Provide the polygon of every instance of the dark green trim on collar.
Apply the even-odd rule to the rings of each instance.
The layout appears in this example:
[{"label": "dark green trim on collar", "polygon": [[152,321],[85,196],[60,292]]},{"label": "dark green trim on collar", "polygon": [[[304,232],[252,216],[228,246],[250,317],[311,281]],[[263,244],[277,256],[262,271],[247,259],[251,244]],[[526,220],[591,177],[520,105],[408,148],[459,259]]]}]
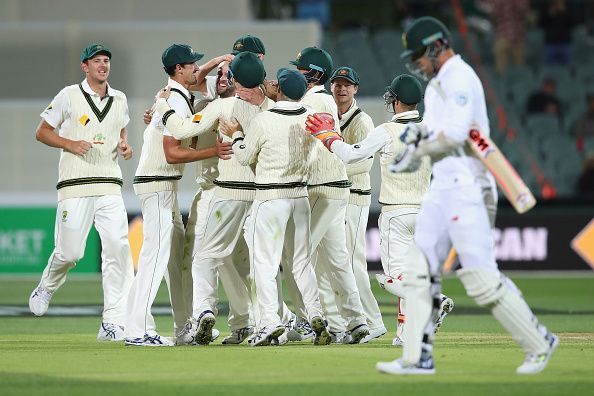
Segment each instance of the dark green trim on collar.
[{"label": "dark green trim on collar", "polygon": [[417,123],[422,122],[423,119],[422,116],[418,116],[420,117],[405,119],[400,119],[392,120],[392,122],[397,123],[404,124],[408,124],[409,122],[413,122]]},{"label": "dark green trim on collar", "polygon": [[85,98],[87,102],[96,116],[99,122],[102,122],[107,115],[112,105],[114,97],[110,96],[106,105],[102,111],[100,111],[93,101],[91,96],[84,90],[81,83],[79,83],[79,87]]},{"label": "dark green trim on collar", "polygon": [[300,107],[300,108],[294,110],[284,109],[280,109],[276,108],[270,109],[268,111],[279,114],[284,115],[290,116],[295,115],[299,115],[303,114],[307,111],[304,107]]},{"label": "dark green trim on collar", "polygon": [[323,90],[317,91],[314,93],[320,93],[327,94],[331,95],[331,93],[325,89]]}]

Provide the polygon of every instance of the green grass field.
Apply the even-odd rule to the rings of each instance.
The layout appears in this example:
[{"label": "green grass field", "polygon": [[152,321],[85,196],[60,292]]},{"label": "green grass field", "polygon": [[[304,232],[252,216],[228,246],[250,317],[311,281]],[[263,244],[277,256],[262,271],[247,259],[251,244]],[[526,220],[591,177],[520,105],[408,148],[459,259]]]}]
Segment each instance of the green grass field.
[{"label": "green grass field", "polygon": [[[515,369],[523,359],[523,353],[492,317],[466,297],[459,281],[453,278],[444,280],[444,291],[456,300],[456,308],[447,319],[435,342],[436,375],[427,377],[399,377],[379,374],[374,367],[377,361],[400,357],[401,349],[390,345],[395,329],[393,298],[380,289],[375,290],[390,333],[369,345],[316,347],[307,343],[294,343],[279,347],[250,348],[245,345],[227,347],[215,342],[207,347],[143,348],[126,347],[119,343],[97,343],[95,339],[100,317],[0,317],[0,395],[215,395],[397,395],[553,395],[594,395],[594,277],[585,275],[578,277],[513,277],[542,322],[560,336],[561,344],[546,370],[538,376],[525,377],[515,375]],[[102,304],[100,281],[96,278],[73,278],[54,297],[52,305]],[[0,278],[0,305],[26,305],[29,294],[38,278]],[[171,335],[171,319],[167,316],[157,316],[157,324],[162,334]],[[219,316],[217,326],[224,335],[227,331],[225,318]],[[168,300],[162,287],[156,302],[163,304]]]}]

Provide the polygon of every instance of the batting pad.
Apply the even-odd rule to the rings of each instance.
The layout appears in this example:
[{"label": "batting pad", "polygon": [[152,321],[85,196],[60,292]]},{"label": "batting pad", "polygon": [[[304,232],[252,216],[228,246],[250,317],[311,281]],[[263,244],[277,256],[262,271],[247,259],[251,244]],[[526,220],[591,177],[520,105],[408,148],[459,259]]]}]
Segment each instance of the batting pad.
[{"label": "batting pad", "polygon": [[500,272],[478,268],[463,268],[456,272],[470,297],[474,298],[478,305],[490,307],[492,313],[499,322],[511,335],[516,342],[528,353],[541,354],[547,352],[549,347],[548,343],[538,329],[539,325],[538,321],[521,295],[516,290],[510,289],[506,278]]}]

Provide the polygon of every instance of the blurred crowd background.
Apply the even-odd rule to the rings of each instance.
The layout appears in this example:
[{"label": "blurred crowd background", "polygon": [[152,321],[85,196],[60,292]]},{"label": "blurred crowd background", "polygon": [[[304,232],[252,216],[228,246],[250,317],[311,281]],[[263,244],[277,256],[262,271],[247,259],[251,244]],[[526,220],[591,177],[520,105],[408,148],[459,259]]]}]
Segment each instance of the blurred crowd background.
[{"label": "blurred crowd background", "polygon": [[[82,80],[78,58],[81,49],[91,42],[101,42],[113,51],[111,84],[128,95],[132,120],[129,126],[133,146],[139,155],[142,141],[142,110],[151,105],[154,93],[166,80],[159,61],[162,50],[172,42],[187,43],[206,55],[204,60],[229,52],[235,39],[244,33],[262,37],[267,50],[265,62],[268,75],[273,76],[279,67],[287,66],[301,49],[310,45],[321,46],[333,55],[335,67],[349,65],[362,77],[357,102],[378,124],[388,119],[382,99],[385,88],[394,76],[406,71],[399,57],[402,50],[402,32],[415,17],[432,15],[444,21],[451,31],[453,48],[475,67],[483,82],[488,101],[492,136],[536,195],[543,200],[582,201],[594,198],[594,0],[220,0],[216,1],[184,0],[107,0],[101,1],[81,0],[0,0],[0,48],[4,61],[0,63],[3,88],[0,92],[0,117],[3,133],[0,205],[54,205],[58,153],[34,141],[34,132],[41,112],[62,87]],[[126,205],[138,209],[138,202],[132,193],[131,182],[139,156],[127,163],[121,162],[124,172]],[[192,177],[186,176],[181,188],[181,204],[188,203],[195,189]],[[373,170],[373,184],[379,186],[378,171]]]}]

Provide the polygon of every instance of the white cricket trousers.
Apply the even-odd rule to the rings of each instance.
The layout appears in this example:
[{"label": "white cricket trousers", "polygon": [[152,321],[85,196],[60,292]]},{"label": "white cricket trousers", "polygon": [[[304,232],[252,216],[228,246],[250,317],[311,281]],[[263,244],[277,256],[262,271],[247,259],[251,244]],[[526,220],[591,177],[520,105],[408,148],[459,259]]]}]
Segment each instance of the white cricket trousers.
[{"label": "white cricket trousers", "polygon": [[170,278],[180,278],[183,249],[184,228],[177,200],[177,195],[175,191],[161,191],[149,193],[139,194],[143,219],[143,244],[140,252],[137,271],[128,299],[127,321],[125,328],[126,338],[138,338],[155,330],[154,320],[151,314],[151,308],[162,280],[165,276],[169,288],[171,305],[175,316],[176,309],[183,309],[184,304],[183,295],[179,289],[171,286]]},{"label": "white cricket trousers", "polygon": [[203,311],[212,311],[216,316],[217,312],[218,290],[218,276],[219,274],[229,300],[230,312],[229,324],[232,331],[249,325],[251,297],[249,276],[250,270],[247,249],[243,235],[243,229],[246,217],[252,205],[252,201],[242,201],[211,197],[203,224],[199,218],[196,224],[196,238],[194,242],[194,255],[192,261],[193,293],[193,315],[196,319]]},{"label": "white cricket trousers", "polygon": [[128,226],[126,210],[121,195],[108,195],[66,199],[58,202],[55,226],[55,247],[42,274],[41,286],[50,292],[54,292],[65,282],[68,272],[83,257],[89,232],[93,222],[100,236],[102,248],[102,263],[101,267],[104,297],[103,322],[124,326],[128,293],[133,279],[133,263],[128,238]]},{"label": "white cricket trousers", "polygon": [[[416,219],[420,209],[415,207],[404,207],[393,210],[381,212],[378,222],[380,233],[380,247],[381,261],[384,273],[395,279],[401,281],[405,267],[411,267],[422,265],[422,261],[416,262],[411,262],[417,255],[410,253],[414,248],[414,239],[416,223]],[[406,303],[402,296],[399,296],[398,307],[397,332],[398,337],[403,338]]]},{"label": "white cricket trousers", "polygon": [[259,328],[282,323],[279,314],[279,290],[277,284],[277,277],[284,245],[292,252],[292,274],[301,295],[309,321],[316,316],[323,317],[318,292],[315,272],[311,262],[310,225],[310,210],[308,197],[291,199],[276,199],[264,201],[255,200],[252,208],[248,234],[250,239],[249,244],[252,248],[250,252],[255,278],[257,298],[260,316]]},{"label": "white cricket trousers", "polygon": [[376,330],[385,328],[381,313],[377,302],[373,294],[367,269],[366,248],[366,234],[369,212],[369,206],[361,206],[348,203],[346,215],[346,236],[347,250],[349,254],[363,310],[370,330]]},{"label": "white cricket trousers", "polygon": [[312,252],[318,252],[317,261],[315,253],[313,255],[321,303],[332,331],[340,331],[349,330],[367,322],[364,314],[355,278],[346,246],[346,234],[345,223],[347,200],[328,199],[317,196],[309,196],[311,211],[311,236]]}]

